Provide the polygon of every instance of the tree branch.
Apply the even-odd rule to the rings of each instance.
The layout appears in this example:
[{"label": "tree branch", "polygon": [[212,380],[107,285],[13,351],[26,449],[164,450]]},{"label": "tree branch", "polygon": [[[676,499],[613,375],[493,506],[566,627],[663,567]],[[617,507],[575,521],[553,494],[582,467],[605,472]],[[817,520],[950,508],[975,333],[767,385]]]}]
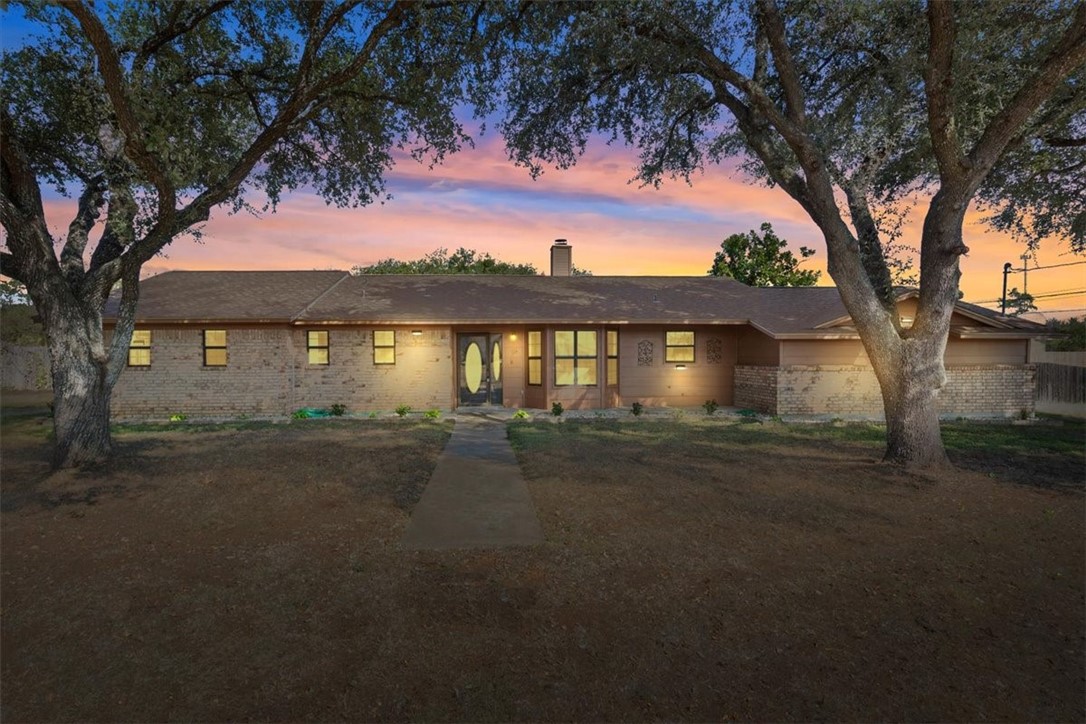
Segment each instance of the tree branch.
[{"label": "tree branch", "polygon": [[1007,146],[1041,104],[1050,97],[1056,87],[1074,71],[1086,62],[1086,3],[1078,3],[1071,24],[1036,72],[1024,81],[1018,91],[992,120],[968,156],[971,167],[969,182],[970,189],[976,189],[998,160]]},{"label": "tree branch", "polygon": [[860,188],[849,180],[842,179],[840,184],[845,193],[850,214],[856,233],[861,263],[881,304],[897,320],[896,308],[894,303],[893,284],[883,251],[879,230],[871,212],[866,196]]},{"label": "tree branch", "polygon": [[108,355],[107,370],[107,385],[111,388],[115,385],[127,362],[128,351],[135,325],[136,313],[139,295],[139,266],[134,264],[125,270],[121,279],[121,299]]},{"label": "tree branch", "polygon": [[25,273],[17,258],[13,254],[6,252],[0,252],[0,275],[6,276],[21,282],[25,283]]},{"label": "tree branch", "polygon": [[[291,95],[280,108],[275,117],[242,154],[229,172],[208,187],[175,215],[159,219],[148,233],[130,246],[123,256],[141,264],[153,256],[179,231],[209,219],[211,209],[226,199],[246,178],[263,156],[293,129],[305,121],[311,105],[323,102],[322,96],[324,92],[341,86],[357,76],[371,59],[380,42],[402,22],[408,11],[404,2],[396,2],[381,21],[374,26],[359,50],[348,65],[312,85],[301,74],[297,74]],[[354,3],[346,3],[338,9],[345,11]]]},{"label": "tree branch", "polygon": [[19,262],[19,267],[24,275],[30,275],[36,270],[43,272],[50,264],[55,265],[56,259],[52,246],[52,240],[44,221],[44,210],[37,180],[6,108],[0,107],[0,223],[8,232],[7,245]]},{"label": "tree branch", "polygon": [[83,257],[90,231],[98,220],[104,200],[105,182],[104,176],[99,174],[88,181],[79,197],[77,213],[70,224],[66,241],[60,257],[60,269],[70,283],[77,283],[85,271]]},{"label": "tree branch", "polygon": [[181,0],[174,0],[174,4],[170,8],[170,15],[165,28],[145,40],[141,46],[133,62],[134,72],[138,73],[142,71],[150,57],[167,44],[193,29],[207,18],[232,4],[235,0],[217,0],[216,2],[195,4],[197,10],[192,16],[181,22],[182,10],[195,5]]},{"label": "tree branch", "polygon": [[794,59],[788,46],[785,27],[776,4],[775,0],[760,0],[758,7],[762,22],[758,24],[765,27],[765,36],[771,48],[774,62],[785,96],[787,117],[799,128],[806,128],[805,102],[802,88],[796,68]]},{"label": "tree branch", "polygon": [[956,129],[952,99],[953,73],[952,69],[956,27],[953,15],[953,4],[945,0],[933,0],[926,5],[929,29],[929,48],[924,74],[929,130],[934,153],[943,181],[954,181],[964,173],[964,161]]},{"label": "tree branch", "polygon": [[154,186],[158,194],[158,218],[171,221],[176,212],[176,192],[157,160],[146,146],[141,126],[134,113],[127,96],[125,79],[118,54],[106,29],[91,9],[77,0],[61,0],[61,4],[77,19],[85,35],[95,51],[98,62],[98,68],[119,126],[124,136],[124,145],[127,156]]}]

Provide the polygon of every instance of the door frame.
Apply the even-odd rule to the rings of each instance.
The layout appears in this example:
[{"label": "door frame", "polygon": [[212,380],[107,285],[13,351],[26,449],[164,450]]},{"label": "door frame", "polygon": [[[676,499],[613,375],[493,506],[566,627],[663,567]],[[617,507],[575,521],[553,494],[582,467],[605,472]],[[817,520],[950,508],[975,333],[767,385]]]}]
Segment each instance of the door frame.
[{"label": "door frame", "polygon": [[[455,335],[454,347],[456,364],[454,370],[455,377],[454,396],[457,406],[503,406],[504,392],[505,355],[503,334],[499,332],[479,331],[457,331]],[[468,337],[485,338],[483,381],[486,389],[485,402],[463,402],[463,393],[465,389],[462,383],[464,361],[461,340]],[[494,380],[493,351],[496,342],[502,359],[499,363],[499,378],[496,385]]]}]

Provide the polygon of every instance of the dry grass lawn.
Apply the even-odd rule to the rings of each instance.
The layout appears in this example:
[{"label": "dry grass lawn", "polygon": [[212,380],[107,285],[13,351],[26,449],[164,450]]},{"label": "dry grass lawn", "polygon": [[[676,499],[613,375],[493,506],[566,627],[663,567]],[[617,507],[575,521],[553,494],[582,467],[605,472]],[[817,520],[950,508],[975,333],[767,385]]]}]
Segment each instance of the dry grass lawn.
[{"label": "dry grass lawn", "polygon": [[159,430],[121,432],[119,459],[100,470],[48,475],[45,428],[32,418],[8,418],[2,427],[1,629],[2,721],[323,720],[708,720],[713,719],[1082,720],[1084,716],[1083,428],[960,427],[946,433],[962,470],[933,481],[879,465],[878,430],[638,421],[513,425],[511,433],[548,539],[538,548],[443,553],[399,551],[397,542],[448,433],[450,423],[316,422],[198,432]]}]

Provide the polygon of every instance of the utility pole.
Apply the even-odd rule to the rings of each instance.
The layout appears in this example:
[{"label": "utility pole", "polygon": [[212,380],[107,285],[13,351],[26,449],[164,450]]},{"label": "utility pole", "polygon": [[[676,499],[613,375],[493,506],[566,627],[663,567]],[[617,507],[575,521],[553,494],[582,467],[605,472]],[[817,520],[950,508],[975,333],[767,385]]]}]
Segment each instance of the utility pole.
[{"label": "utility pole", "polygon": [[1031,254],[1027,252],[1020,257],[1023,261],[1023,294],[1028,293],[1028,264]]},{"label": "utility pole", "polygon": [[1008,262],[1003,265],[1003,284],[1002,291],[1001,314],[1006,317],[1007,295],[1007,287],[1008,275],[1012,268],[1012,264]]}]

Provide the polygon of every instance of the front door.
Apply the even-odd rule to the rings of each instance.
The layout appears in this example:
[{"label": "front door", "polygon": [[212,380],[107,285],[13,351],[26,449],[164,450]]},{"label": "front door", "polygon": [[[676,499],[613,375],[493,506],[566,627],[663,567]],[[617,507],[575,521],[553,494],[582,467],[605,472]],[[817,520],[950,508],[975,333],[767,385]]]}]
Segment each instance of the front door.
[{"label": "front door", "polygon": [[502,339],[500,334],[459,334],[458,338],[459,380],[459,399],[461,405],[502,405]]}]

